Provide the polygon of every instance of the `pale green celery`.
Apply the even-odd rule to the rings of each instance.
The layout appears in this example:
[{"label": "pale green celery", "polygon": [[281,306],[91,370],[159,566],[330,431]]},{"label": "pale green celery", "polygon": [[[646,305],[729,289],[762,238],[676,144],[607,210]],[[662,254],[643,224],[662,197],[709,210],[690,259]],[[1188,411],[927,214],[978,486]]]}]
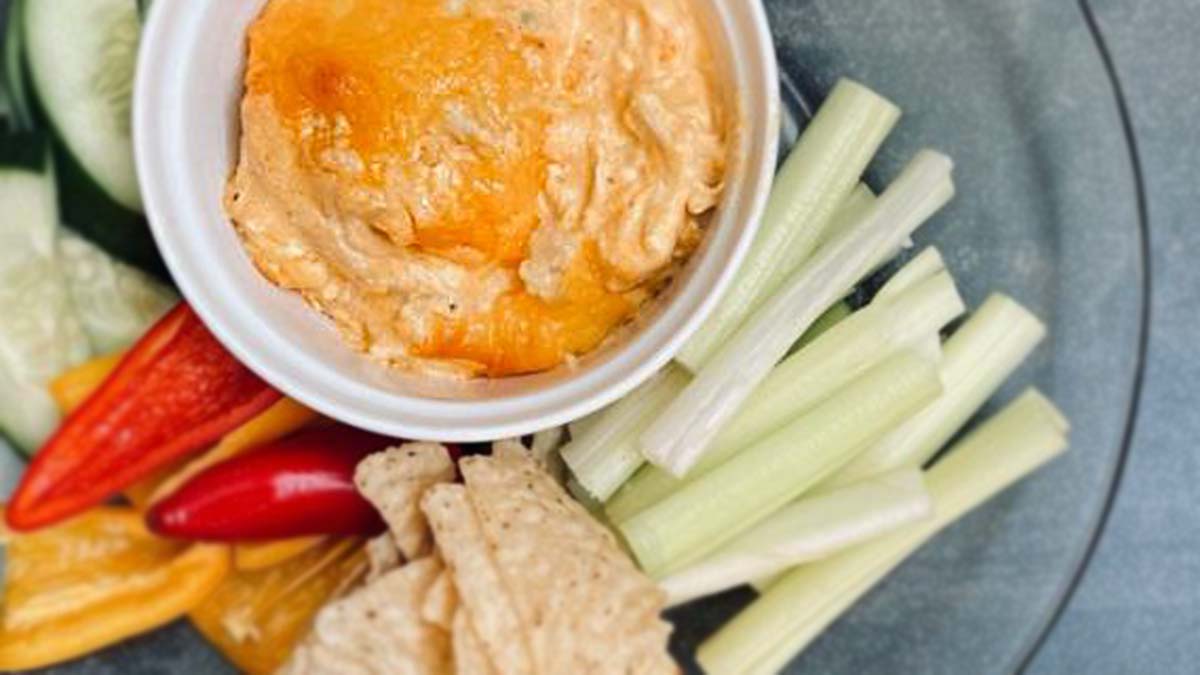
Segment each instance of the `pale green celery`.
[{"label": "pale green celery", "polygon": [[837,235],[847,229],[864,216],[877,199],[875,194],[865,183],[859,183],[843,201],[839,206],[828,227],[823,230],[817,244],[818,247],[826,244]]},{"label": "pale green celery", "polygon": [[[915,243],[907,236],[904,240],[888,247],[877,249],[867,262],[857,270],[860,279],[865,278],[876,272],[906,249],[911,248]],[[948,178],[928,195],[924,203],[918,209],[914,217],[922,223],[932,216],[954,197],[955,191],[953,181]]]},{"label": "pale green celery", "polygon": [[677,490],[686,483],[686,479],[676,478],[667,472],[647,463],[632,476],[605,504],[605,512],[611,521],[620,525]]},{"label": "pale green celery", "polygon": [[591,414],[567,423],[567,428],[570,439],[578,438],[586,433],[594,425],[602,419],[607,409],[607,407]]},{"label": "pale green celery", "polygon": [[618,526],[645,572],[659,578],[705,556],[752,527],[809,489],[853,458],[855,450],[865,448],[936,397],[942,390],[935,365],[903,352],[872,369],[794,421],[731,458],[728,462],[687,484],[666,498]]},{"label": "pale green celery", "polygon": [[703,560],[665,578],[660,585],[667,592],[670,605],[675,605],[726,590],[759,579],[773,576],[800,563],[818,560],[932,515],[932,503],[924,486],[920,469],[901,469],[823,495],[800,498]]},{"label": "pale green celery", "polygon": [[928,200],[948,181],[953,163],[945,156],[928,150],[919,152],[861,220],[839,236],[793,274],[781,288],[730,339],[640,437],[642,450],[648,460],[678,477],[686,474],[703,455],[719,431],[730,421],[794,343],[821,313],[845,296],[880,252],[894,249],[918,227],[927,214]]},{"label": "pale green celery", "polygon": [[1008,297],[996,294],[991,296],[944,345],[941,374],[945,391],[935,402],[861,455],[829,479],[826,485],[832,487],[850,484],[869,476],[904,466],[919,466],[927,462],[979,409],[1020,365],[1045,335],[1045,327],[1033,314]]},{"label": "pale green celery", "polygon": [[603,504],[590,495],[586,489],[573,478],[569,478],[564,486],[568,493],[590,513],[595,517],[604,518]]},{"label": "pale green celery", "polygon": [[843,320],[847,318],[852,314],[853,310],[848,302],[844,300],[835,304],[818,317],[802,336],[793,348],[793,351],[799,351],[827,332]]},{"label": "pale green celery", "polygon": [[531,446],[531,453],[536,457],[541,457],[557,451],[562,447],[566,437],[566,428],[561,426],[557,426],[533,434]]},{"label": "pale green celery", "polygon": [[934,501],[934,517],[815,563],[800,566],[769,587],[768,591],[701,646],[696,657],[708,675],[754,675],[778,672],[853,603],[930,538],[974,508],[1064,451],[1068,424],[1052,403],[1031,389],[958,443],[945,459],[926,472],[926,486]]},{"label": "pale green celery", "polygon": [[751,580],[748,585],[760,594],[766,593],[772,586],[787,575],[788,571],[786,570],[774,574],[762,576]]},{"label": "pale green celery", "polygon": [[808,126],[778,173],[755,240],[736,277],[713,313],[677,356],[677,361],[694,372],[729,338],[753,311],[781,286],[788,276],[810,256],[833,219],[837,210],[858,183],[866,167],[898,119],[901,112],[895,105],[858,83],[843,79],[837,83]]},{"label": "pale green celery", "polygon": [[964,304],[950,275],[943,271],[917,284],[904,293],[877,301],[842,321],[807,347],[792,355],[779,364],[746,401],[741,410],[713,439],[704,455],[682,480],[666,471],[653,466],[644,467],[617,492],[605,507],[614,522],[623,522],[677,489],[684,483],[697,478],[812,407],[867,370],[900,351],[914,348],[929,354],[924,342],[933,340],[934,351],[929,358],[936,358],[936,336],[940,329],[963,312]]},{"label": "pale green celery", "polygon": [[567,431],[566,427],[557,426],[533,434],[529,454],[538,465],[544,468],[557,482],[562,483],[565,479],[567,471],[560,452],[566,439]]},{"label": "pale green celery", "polygon": [[937,248],[932,246],[923,250],[909,261],[900,269],[895,272],[876,293],[873,301],[887,300],[895,297],[918,283],[946,270],[944,260]]},{"label": "pale green celery", "polygon": [[690,379],[686,372],[674,365],[669,366],[604,411],[602,417],[562,448],[561,455],[578,483],[594,498],[602,502],[606,500],[644,464],[645,460],[637,445],[637,438],[663,406],[680,392]]}]

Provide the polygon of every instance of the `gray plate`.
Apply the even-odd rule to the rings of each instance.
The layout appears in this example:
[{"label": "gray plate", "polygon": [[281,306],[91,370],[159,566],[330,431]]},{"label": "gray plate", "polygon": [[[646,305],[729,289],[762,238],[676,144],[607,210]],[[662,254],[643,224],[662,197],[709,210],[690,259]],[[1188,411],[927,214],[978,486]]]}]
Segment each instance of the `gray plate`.
[{"label": "gray plate", "polygon": [[[1075,3],[1026,0],[768,0],[792,110],[802,119],[803,103],[818,101],[840,75],[856,78],[897,101],[907,113],[871,173],[872,183],[883,184],[916,149],[929,144],[954,156],[959,198],[920,235],[920,243],[937,242],[973,306],[994,289],[1011,294],[1047,320],[1052,336],[1000,397],[1002,401],[1032,381],[1052,396],[1074,422],[1072,453],[1033,479],[1017,486],[928,545],[824,635],[790,670],[819,673],[1007,673],[1018,669],[1038,642],[1074,583],[1101,522],[1125,448],[1125,434],[1140,375],[1144,300],[1142,245],[1135,176],[1112,85],[1083,14]],[[184,625],[177,625],[50,673],[226,673],[228,666]],[[676,651],[686,658],[700,640],[750,596],[737,592],[679,610]]]}]

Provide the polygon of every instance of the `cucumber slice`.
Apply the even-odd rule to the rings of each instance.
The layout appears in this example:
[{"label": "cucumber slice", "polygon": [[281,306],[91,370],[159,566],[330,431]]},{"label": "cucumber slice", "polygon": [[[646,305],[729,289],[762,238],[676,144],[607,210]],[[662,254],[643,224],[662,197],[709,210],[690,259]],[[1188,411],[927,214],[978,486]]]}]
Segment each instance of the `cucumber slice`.
[{"label": "cucumber slice", "polygon": [[141,211],[141,205],[132,150],[130,108],[137,48],[140,35],[140,23],[136,3],[130,0],[37,0],[22,6],[25,54],[38,101],[58,136],[86,173],[117,203],[130,210]]},{"label": "cucumber slice", "polygon": [[171,281],[143,215],[128,209],[111,199],[95,182],[61,142],[55,141],[53,145],[55,172],[58,190],[60,215],[62,224],[87,238],[116,258],[150,273],[166,283]]},{"label": "cucumber slice", "polygon": [[[87,358],[91,352],[85,334],[73,308],[57,255],[58,221],[53,179],[48,168],[39,171],[19,161],[0,165],[0,313],[4,318],[0,323],[0,429],[20,449],[28,453],[39,446],[59,423],[59,410],[45,386],[51,378]],[[26,160],[12,149],[32,146],[35,135],[5,140],[6,159]],[[39,142],[44,166],[45,142]]]},{"label": "cucumber slice", "polygon": [[74,306],[94,353],[105,354],[126,349],[178,301],[178,296],[170,289],[139,270],[119,262],[92,243],[67,230],[62,230],[59,243],[62,267]]},{"label": "cucumber slice", "polygon": [[12,115],[12,109],[7,88],[0,85],[0,121],[3,125],[3,132],[11,131],[13,127],[10,122]]},{"label": "cucumber slice", "polygon": [[22,13],[23,0],[13,0],[8,4],[4,36],[3,54],[4,70],[4,90],[7,92],[9,115],[13,129],[20,131],[31,129],[33,120],[32,111],[27,90],[23,56]]}]

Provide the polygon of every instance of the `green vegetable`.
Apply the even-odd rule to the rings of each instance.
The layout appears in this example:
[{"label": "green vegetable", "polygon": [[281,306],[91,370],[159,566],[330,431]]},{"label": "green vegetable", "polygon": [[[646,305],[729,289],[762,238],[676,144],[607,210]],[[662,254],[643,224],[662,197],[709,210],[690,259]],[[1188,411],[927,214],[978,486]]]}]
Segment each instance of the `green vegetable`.
[{"label": "green vegetable", "polygon": [[672,604],[678,604],[763,578],[770,577],[801,563],[822,559],[840,551],[932,515],[932,504],[923,484],[922,473],[917,469],[906,469],[872,478],[825,494],[803,497],[783,508],[760,524],[701,561],[665,578],[661,583]]},{"label": "green vegetable", "polygon": [[883,297],[838,324],[808,346],[784,360],[747,399],[741,410],[716,436],[703,456],[683,480],[657,467],[645,467],[616,494],[607,507],[608,516],[621,523],[646,507],[660,500],[683,484],[722,464],[739,451],[777,429],[837,391],[841,387],[899,351],[916,347],[926,338],[936,339],[937,331],[963,312],[963,303],[949,274],[943,271],[902,293]]},{"label": "green vegetable", "polygon": [[28,131],[33,128],[34,118],[28,89],[23,47],[24,40],[22,28],[24,0],[11,0],[8,5],[3,48],[4,81],[2,89],[7,93],[12,131]]},{"label": "green vegetable", "polygon": [[874,203],[876,199],[875,193],[863,183],[859,183],[839,206],[828,227],[824,228],[817,243],[818,247],[826,244],[855,223],[863,217]]},{"label": "green vegetable", "polygon": [[714,356],[641,437],[642,450],[649,461],[678,477],[688,472],[703,455],[717,433],[731,420],[788,349],[819,315],[843,297],[879,257],[899,246],[927,217],[930,198],[939,194],[949,179],[952,163],[945,156],[929,151],[920,152],[859,222],[838,236],[799,269],[787,281]]},{"label": "green vegetable", "polygon": [[799,567],[771,585],[766,593],[699,647],[698,662],[709,675],[763,675],[776,673],[849,607],[926,541],[979,505],[1061,453],[1066,447],[1067,422],[1053,405],[1036,391],[1030,390],[957,444],[947,457],[927,472],[926,485],[935,505],[933,517],[821,561]]},{"label": "green vegetable", "polygon": [[900,112],[896,106],[860,84],[842,79],[832,90],[778,173],[758,234],[734,281],[710,317],[675,358],[692,372],[698,371],[735,332],[742,323],[783,284],[790,274],[810,256],[832,221],[838,208],[852,192],[869,162],[898,119]]},{"label": "green vegetable", "polygon": [[132,87],[140,29],[136,4],[128,0],[36,0],[23,5],[25,48],[33,83],[40,103],[56,133],[87,173],[118,203],[131,210],[140,210],[141,204],[133,158],[130,112]]},{"label": "green vegetable", "polygon": [[841,467],[856,454],[939,395],[941,388],[935,366],[915,356],[902,353],[873,368],[816,407],[659,502],[618,526],[645,572],[659,578],[703,557],[758,523]]},{"label": "green vegetable", "polygon": [[873,298],[875,302],[892,299],[917,284],[945,271],[946,267],[940,252],[934,247],[928,247],[901,267],[880,289]]},{"label": "green vegetable", "polygon": [[841,301],[831,307],[818,317],[795,345],[792,351],[798,351],[809,345],[816,339],[853,314],[853,309],[847,301]]},{"label": "green vegetable", "polygon": [[59,244],[62,266],[76,311],[88,336],[93,352],[103,354],[124,350],[143,335],[149,327],[178,302],[178,296],[170,289],[139,270],[121,263],[90,242],[68,231],[62,231]]},{"label": "green vegetable", "polygon": [[1044,326],[1033,314],[1011,299],[1001,295],[992,295],[946,343],[940,369],[945,391],[936,401],[854,460],[830,479],[829,486],[848,485],[869,476],[906,466],[920,466],[929,460],[983,405],[1021,364],[1046,333]]},{"label": "green vegetable", "polygon": [[[52,171],[46,161],[45,139],[37,135],[5,136],[0,143],[0,238],[0,328],[0,430],[21,450],[31,454],[58,425],[60,413],[46,386],[51,378],[90,356],[88,341],[75,313],[57,250],[58,219]],[[42,161],[31,161],[39,154]]]},{"label": "green vegetable", "polygon": [[691,378],[681,369],[671,365],[605,410],[599,419],[563,448],[562,456],[574,477],[591,497],[602,502],[608,499],[645,461],[637,446],[637,438],[665,403],[678,394]]},{"label": "green vegetable", "polygon": [[142,213],[132,147],[130,110],[135,61],[141,31],[136,4],[130,0],[38,0],[24,4],[23,19],[25,54],[32,83],[31,104],[49,123],[55,134],[53,145],[61,222],[121,260],[170,281]]}]

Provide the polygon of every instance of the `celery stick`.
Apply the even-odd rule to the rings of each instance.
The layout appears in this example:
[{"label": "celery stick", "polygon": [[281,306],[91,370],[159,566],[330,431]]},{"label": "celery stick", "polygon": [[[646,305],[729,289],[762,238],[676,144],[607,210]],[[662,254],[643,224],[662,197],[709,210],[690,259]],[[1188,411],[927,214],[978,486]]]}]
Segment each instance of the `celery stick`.
[{"label": "celery stick", "polygon": [[846,294],[870,262],[882,252],[895,248],[922,223],[916,218],[925,214],[928,199],[947,181],[953,164],[946,156],[930,151],[921,151],[858,223],[845,232],[802,267],[762,306],[640,437],[643,451],[649,461],[680,477],[698,461],[715,435],[733,416],[794,342],[820,314]]},{"label": "celery stick", "polygon": [[830,223],[821,234],[817,246],[823,246],[836,236],[847,229],[864,216],[876,200],[876,194],[866,185],[860,182],[843,201],[839,206]]},{"label": "celery stick", "polygon": [[798,351],[809,345],[815,340],[852,314],[853,310],[847,301],[842,301],[835,304],[818,317],[795,345],[794,350]]},{"label": "celery stick", "polygon": [[909,261],[899,270],[889,278],[876,294],[873,301],[879,301],[893,298],[920,282],[946,270],[944,260],[937,248],[932,246],[923,250]]},{"label": "celery stick", "polygon": [[869,449],[829,479],[827,485],[831,487],[853,483],[865,477],[904,466],[920,466],[929,460],[980,408],[1021,364],[1046,333],[1044,326],[1033,314],[1011,299],[1001,295],[992,295],[979,309],[946,343],[941,369],[945,391],[934,403]]},{"label": "celery stick", "polygon": [[810,411],[659,502],[618,526],[646,573],[658,577],[699,559],[758,523],[848,462],[855,454],[939,395],[941,388],[935,365],[903,352],[872,369]]},{"label": "celery stick", "polygon": [[932,515],[932,503],[924,486],[920,469],[903,469],[819,496],[802,498],[792,503],[702,561],[664,579],[661,583],[672,605],[720,592],[757,579],[772,576],[798,564],[820,559]]},{"label": "celery stick", "polygon": [[568,493],[590,513],[595,517],[604,519],[603,504],[591,496],[585,488],[572,478],[567,480],[565,487]]},{"label": "celery stick", "polygon": [[689,380],[688,374],[676,366],[670,365],[605,411],[602,417],[564,447],[561,454],[576,480],[594,499],[606,501],[645,461],[637,445],[636,439],[660,409],[680,392]]},{"label": "celery stick", "polygon": [[772,574],[766,575],[750,580],[748,585],[761,595],[766,592],[777,582],[788,574],[788,570]]},{"label": "celery stick", "polygon": [[659,502],[686,484],[687,479],[676,478],[667,472],[647,463],[622,486],[605,505],[605,512],[612,522],[622,524],[651,506]]},{"label": "celery stick", "polygon": [[737,415],[718,434],[703,457],[695,465],[693,472],[703,472],[721,464],[737,451],[783,425],[871,367],[896,352],[911,347],[921,338],[933,334],[964,311],[964,305],[950,276],[944,273],[920,285],[894,302],[875,303],[852,316],[810,346],[781,362],[751,395]]},{"label": "celery stick", "polygon": [[[916,210],[912,217],[919,222],[924,222],[934,215],[953,198],[955,191],[953,181],[948,178],[930,192],[924,201]],[[903,251],[913,246],[912,239],[907,237],[902,241],[888,247],[877,249],[870,258],[858,271],[857,277],[862,279],[877,271]]]},{"label": "celery stick", "polygon": [[593,426],[601,420],[605,412],[609,408],[605,408],[586,416],[572,421],[567,424],[567,428],[571,439],[577,438],[583,435]]},{"label": "celery stick", "polygon": [[1059,454],[1066,446],[1067,422],[1049,401],[1034,390],[1029,390],[955,446],[949,455],[927,472],[926,485],[934,501],[934,517],[813,564],[801,566],[774,583],[767,592],[701,646],[696,657],[709,675],[776,673],[851,605],[916,549],[954,521]]},{"label": "celery stick", "polygon": [[755,309],[783,284],[787,277],[811,255],[838,208],[851,193],[867,165],[899,118],[899,108],[863,86],[848,80],[840,80],[830,93],[779,171],[756,238],[734,281],[710,317],[679,354],[676,359],[694,373],[726,341]]},{"label": "celery stick", "polygon": [[531,446],[531,452],[534,457],[543,457],[549,454],[557,451],[561,448],[566,437],[566,431],[565,427],[557,426],[533,434]]},{"label": "celery stick", "polygon": [[529,454],[536,463],[543,468],[560,484],[564,482],[566,477],[566,467],[560,452],[566,437],[566,427],[558,426],[534,433],[529,450]]},{"label": "celery stick", "polygon": [[824,335],[777,366],[747,400],[737,415],[717,435],[703,456],[682,480],[657,467],[645,467],[620,489],[605,508],[614,522],[622,522],[674,491],[683,483],[697,478],[818,403],[873,366],[904,349],[927,351],[923,343],[932,339],[936,357],[936,333],[965,309],[950,275],[943,271],[898,295],[878,300],[840,323]]}]

